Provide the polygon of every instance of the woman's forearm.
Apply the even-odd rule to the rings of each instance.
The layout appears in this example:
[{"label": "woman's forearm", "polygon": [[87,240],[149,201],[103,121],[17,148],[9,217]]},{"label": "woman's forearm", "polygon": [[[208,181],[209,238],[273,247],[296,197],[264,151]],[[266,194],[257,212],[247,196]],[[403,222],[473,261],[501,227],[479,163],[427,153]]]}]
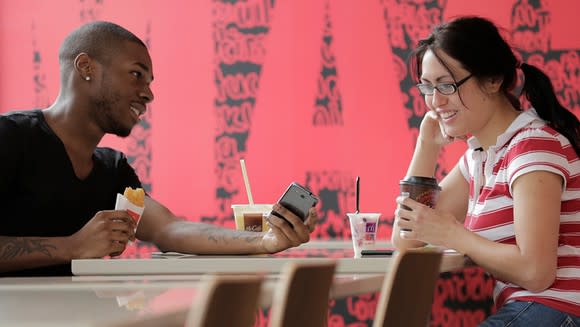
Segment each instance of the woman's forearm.
[{"label": "woman's forearm", "polygon": [[538,258],[538,256],[527,256],[522,253],[517,245],[499,243],[489,240],[474,233],[460,226],[461,230],[454,233],[454,237],[449,242],[446,246],[466,255],[474,262],[498,279],[503,281],[512,283],[530,291],[535,292],[544,290],[552,284],[556,275],[556,258]]},{"label": "woman's forearm", "polygon": [[[408,168],[406,176],[414,176],[433,177],[435,170],[437,161],[441,147],[437,145],[429,144],[424,144],[419,138],[417,141],[412,159]],[[420,247],[425,245],[424,242],[413,240],[405,240],[400,237],[400,230],[397,224],[397,219],[395,219],[393,227],[391,240],[394,246],[399,249]]]},{"label": "woman's forearm", "polygon": [[431,177],[434,175],[437,162],[441,149],[441,146],[434,144],[426,144],[419,139],[418,139],[415,147],[413,156],[408,168],[406,176],[418,176]]}]

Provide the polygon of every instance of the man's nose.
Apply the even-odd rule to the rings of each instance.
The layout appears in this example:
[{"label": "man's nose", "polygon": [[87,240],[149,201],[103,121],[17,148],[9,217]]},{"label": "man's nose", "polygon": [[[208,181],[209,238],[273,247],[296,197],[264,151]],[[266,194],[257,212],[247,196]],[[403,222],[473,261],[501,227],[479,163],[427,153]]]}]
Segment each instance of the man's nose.
[{"label": "man's nose", "polygon": [[154,97],[154,95],[149,85],[146,85],[142,91],[140,92],[140,96],[142,100],[146,103],[149,103],[153,101]]}]

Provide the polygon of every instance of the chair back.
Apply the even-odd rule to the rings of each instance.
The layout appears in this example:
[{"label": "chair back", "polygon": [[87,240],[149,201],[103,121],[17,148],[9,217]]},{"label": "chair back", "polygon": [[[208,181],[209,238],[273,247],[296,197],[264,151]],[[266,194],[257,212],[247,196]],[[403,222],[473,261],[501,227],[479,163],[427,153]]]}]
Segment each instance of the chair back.
[{"label": "chair back", "polygon": [[185,326],[190,327],[212,327],[217,326],[240,327],[249,327],[253,326],[258,307],[258,302],[260,294],[263,277],[259,276],[210,276],[208,282],[204,284],[201,290],[189,312]]},{"label": "chair back", "polygon": [[330,290],[333,280],[336,264],[333,260],[327,262],[307,263],[291,262],[284,267],[281,278],[274,293],[270,312],[269,327],[288,327],[292,326],[307,327],[317,327],[326,326]]},{"label": "chair back", "polygon": [[373,327],[388,326],[424,327],[428,326],[430,313],[433,300],[436,282],[439,275],[442,256],[442,252],[434,249],[411,249],[402,251],[395,255],[391,269],[384,281],[376,311]]},{"label": "chair back", "polygon": [[120,322],[112,322],[97,324],[94,326],[109,327],[157,327],[161,326],[166,327],[183,327],[186,318],[188,313],[187,309],[156,315],[148,315],[139,319],[122,321]]}]

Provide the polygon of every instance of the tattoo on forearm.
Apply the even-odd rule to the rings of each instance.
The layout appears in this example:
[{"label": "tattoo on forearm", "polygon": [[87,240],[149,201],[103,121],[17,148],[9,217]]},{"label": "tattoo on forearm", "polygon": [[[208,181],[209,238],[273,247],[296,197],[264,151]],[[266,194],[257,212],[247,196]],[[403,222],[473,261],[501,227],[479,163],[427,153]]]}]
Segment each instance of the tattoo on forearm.
[{"label": "tattoo on forearm", "polygon": [[202,233],[206,235],[208,240],[217,243],[221,242],[225,244],[232,240],[242,239],[249,243],[253,243],[261,240],[262,238],[261,234],[256,236],[252,235],[248,235],[247,232],[237,231],[233,231],[221,228],[217,228],[213,226],[204,226],[200,228]]},{"label": "tattoo on forearm", "polygon": [[52,244],[48,243],[48,239],[30,239],[18,237],[0,237],[0,259],[4,260],[6,259],[10,259],[27,254],[31,254],[37,252],[45,255],[48,257],[53,257],[49,250],[57,248]]},{"label": "tattoo on forearm", "polygon": [[262,236],[252,236],[250,237],[246,237],[245,239],[247,243],[252,243],[259,242],[262,238]]}]

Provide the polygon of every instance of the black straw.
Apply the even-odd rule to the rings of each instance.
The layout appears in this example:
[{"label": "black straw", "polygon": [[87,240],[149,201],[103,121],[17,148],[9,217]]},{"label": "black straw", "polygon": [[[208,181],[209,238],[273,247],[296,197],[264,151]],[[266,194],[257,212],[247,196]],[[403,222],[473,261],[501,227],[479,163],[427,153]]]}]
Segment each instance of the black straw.
[{"label": "black straw", "polygon": [[360,178],[358,175],[356,178],[356,189],[355,193],[356,199],[356,212],[358,215],[359,211],[359,202],[360,184]]}]

